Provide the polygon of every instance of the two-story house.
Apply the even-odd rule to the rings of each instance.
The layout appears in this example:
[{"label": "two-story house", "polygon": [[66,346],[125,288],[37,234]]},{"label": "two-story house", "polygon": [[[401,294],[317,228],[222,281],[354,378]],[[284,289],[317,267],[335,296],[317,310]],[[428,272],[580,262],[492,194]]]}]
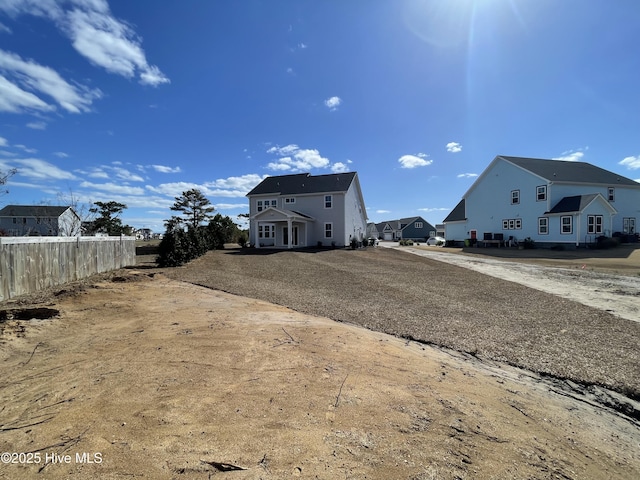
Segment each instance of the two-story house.
[{"label": "two-story house", "polygon": [[627,235],[636,233],[637,220],[640,215],[640,183],[618,174],[584,162],[577,162],[504,156],[497,156],[477,179],[445,220],[445,235],[448,240],[483,239],[486,235],[498,233],[506,240],[510,237],[520,240],[528,237],[541,245],[571,244],[577,246],[594,243],[599,236],[613,236],[616,232]]},{"label": "two-story house", "polygon": [[0,212],[0,228],[7,236],[77,236],[81,234],[81,220],[73,208],[69,206],[25,205],[6,205]]},{"label": "two-story house", "polygon": [[405,239],[410,239],[416,241],[425,241],[431,236],[436,236],[436,228],[419,215],[414,217],[409,217],[396,220],[391,220],[385,221],[375,224],[375,231],[379,239],[390,241]]},{"label": "two-story house", "polygon": [[352,239],[361,242],[366,235],[367,215],[359,180],[356,172],[343,173],[313,176],[309,173],[267,177],[247,194],[250,205],[250,244],[256,247],[291,248],[322,245],[342,247],[350,244]]}]

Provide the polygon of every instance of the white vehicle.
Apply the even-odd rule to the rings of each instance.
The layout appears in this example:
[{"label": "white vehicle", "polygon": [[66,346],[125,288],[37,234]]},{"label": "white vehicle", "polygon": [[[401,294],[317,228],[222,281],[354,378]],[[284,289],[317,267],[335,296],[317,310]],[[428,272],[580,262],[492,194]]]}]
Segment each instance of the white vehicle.
[{"label": "white vehicle", "polygon": [[445,246],[446,240],[444,237],[436,236],[432,237],[428,237],[426,244],[429,246]]}]

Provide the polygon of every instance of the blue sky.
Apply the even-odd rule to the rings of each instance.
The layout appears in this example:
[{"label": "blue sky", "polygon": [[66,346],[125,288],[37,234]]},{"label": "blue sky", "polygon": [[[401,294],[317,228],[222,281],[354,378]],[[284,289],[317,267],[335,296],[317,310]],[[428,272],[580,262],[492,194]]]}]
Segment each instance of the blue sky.
[{"label": "blue sky", "polygon": [[245,194],[265,176],[310,171],[313,175],[357,170],[371,222],[420,215],[432,223],[441,222],[496,154],[585,161],[634,179],[640,179],[640,6],[638,0],[277,0],[175,0],[0,0],[0,170],[17,169],[0,204],[60,204],[74,196],[82,204],[114,200],[127,204],[123,222],[161,232],[175,197],[188,188],[200,188],[221,213],[232,217],[249,211]]}]

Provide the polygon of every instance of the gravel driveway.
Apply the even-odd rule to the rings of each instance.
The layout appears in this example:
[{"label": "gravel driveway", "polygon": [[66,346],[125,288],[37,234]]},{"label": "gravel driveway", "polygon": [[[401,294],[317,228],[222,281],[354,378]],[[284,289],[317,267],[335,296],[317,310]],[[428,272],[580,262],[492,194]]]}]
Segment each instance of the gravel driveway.
[{"label": "gravel driveway", "polygon": [[453,349],[581,383],[604,386],[638,400],[640,396],[640,324],[564,298],[454,265],[387,248],[369,248],[361,250],[279,251],[240,249],[211,252],[183,267],[163,270],[169,277],[236,294],[260,299],[286,306],[298,311],[360,325],[370,329]]}]

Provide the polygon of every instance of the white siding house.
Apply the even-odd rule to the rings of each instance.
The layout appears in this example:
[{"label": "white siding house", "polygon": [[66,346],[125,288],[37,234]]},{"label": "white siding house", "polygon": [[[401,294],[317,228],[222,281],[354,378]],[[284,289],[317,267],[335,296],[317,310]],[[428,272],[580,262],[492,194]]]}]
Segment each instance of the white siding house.
[{"label": "white siding house", "polygon": [[640,183],[587,163],[553,160],[497,156],[476,180],[457,205],[444,221],[446,240],[460,241],[476,238],[481,242],[489,234],[502,236],[506,241],[511,237],[520,240],[529,237],[537,243],[545,245],[568,244],[577,246],[594,243],[598,237],[620,235],[631,237],[637,232],[637,222],[640,215]]},{"label": "white siding house", "polygon": [[68,206],[26,205],[6,205],[0,212],[0,228],[7,236],[79,236],[81,232],[81,220],[72,207]]},{"label": "white siding house", "polygon": [[250,244],[256,247],[291,248],[322,246],[348,246],[353,238],[360,242],[366,237],[367,215],[358,177],[356,172],[314,176],[307,173],[267,177],[247,194],[250,204]]}]

